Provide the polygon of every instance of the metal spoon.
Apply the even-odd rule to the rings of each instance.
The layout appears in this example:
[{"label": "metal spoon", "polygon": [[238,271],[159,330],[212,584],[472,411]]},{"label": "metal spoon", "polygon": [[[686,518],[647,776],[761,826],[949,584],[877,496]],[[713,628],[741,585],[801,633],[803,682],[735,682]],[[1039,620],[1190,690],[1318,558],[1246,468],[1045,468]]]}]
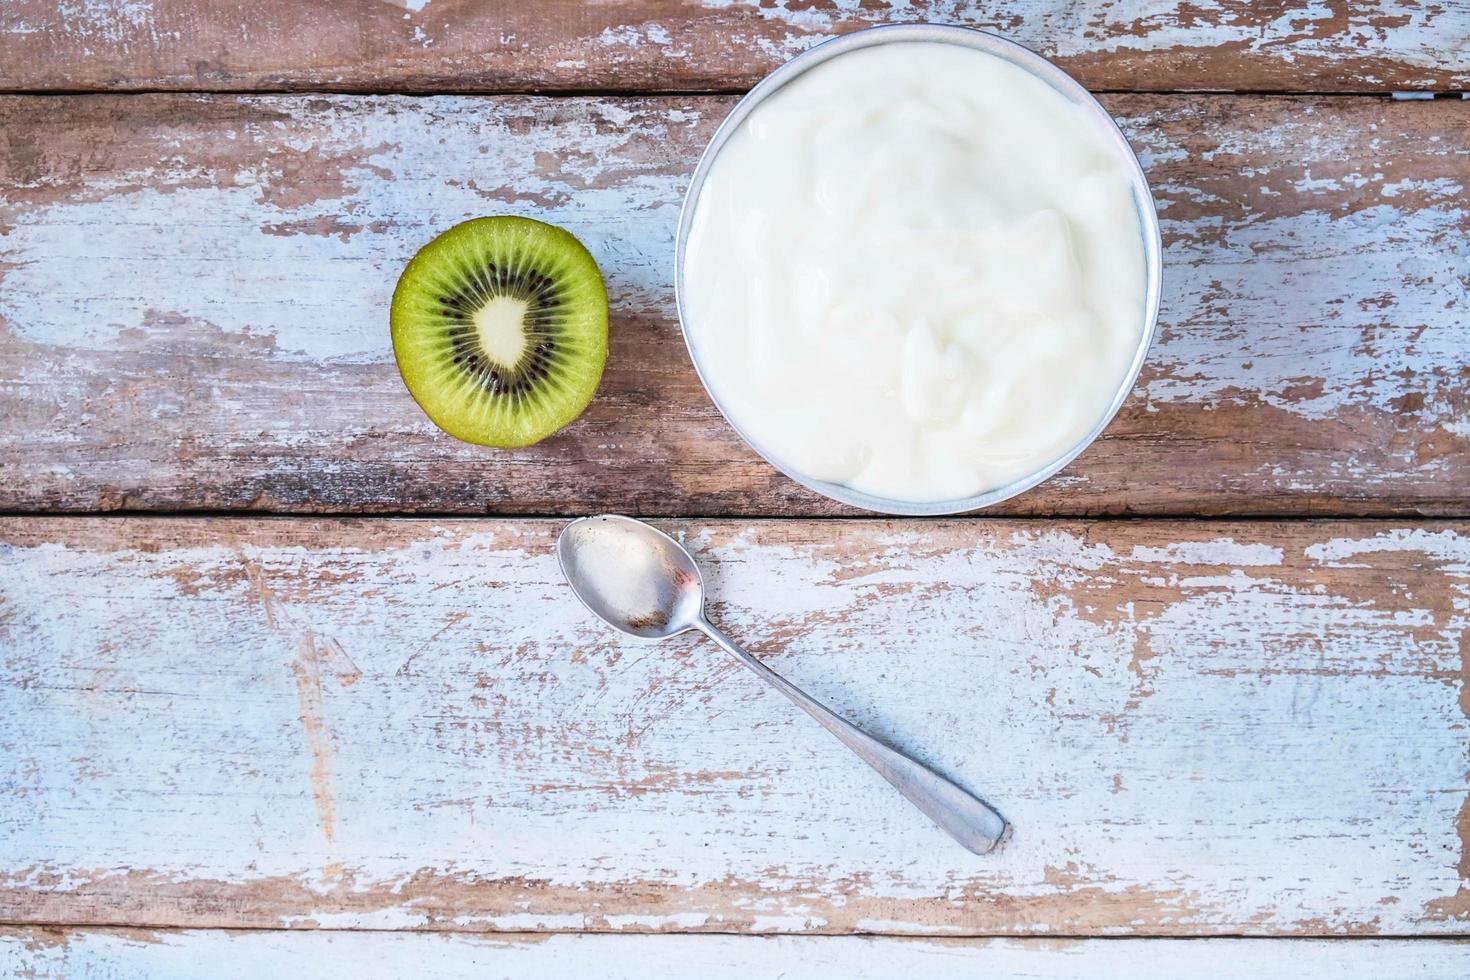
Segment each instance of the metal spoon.
[{"label": "metal spoon", "polygon": [[693,629],[701,631],[793,701],[864,760],[965,848],[977,854],[987,854],[999,843],[1008,826],[999,814],[963,789],[849,724],[739,647],[705,618],[703,580],[691,555],[676,541],[647,524],[625,517],[610,515],[575,520],[560,535],[557,548],[561,569],[580,600],[593,613],[621,632],[645,639],[663,639]]}]

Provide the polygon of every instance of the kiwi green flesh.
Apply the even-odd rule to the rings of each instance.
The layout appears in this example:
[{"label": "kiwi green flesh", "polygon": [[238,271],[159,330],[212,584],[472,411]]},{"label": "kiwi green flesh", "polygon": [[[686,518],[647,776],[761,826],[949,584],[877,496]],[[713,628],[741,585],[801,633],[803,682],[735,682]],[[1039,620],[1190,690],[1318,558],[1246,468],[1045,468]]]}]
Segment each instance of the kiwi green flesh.
[{"label": "kiwi green flesh", "polygon": [[[520,217],[492,217],[463,222],[434,239],[415,256],[403,273],[394,294],[391,317],[393,341],[399,368],[413,397],[436,424],[459,439],[503,448],[532,444],[560,429],[582,413],[596,389],[607,355],[607,305],[605,289],[593,258],[573,235],[553,226]],[[507,315],[514,316],[514,355],[487,348],[481,322],[488,307],[502,303],[489,317],[504,327]]]}]

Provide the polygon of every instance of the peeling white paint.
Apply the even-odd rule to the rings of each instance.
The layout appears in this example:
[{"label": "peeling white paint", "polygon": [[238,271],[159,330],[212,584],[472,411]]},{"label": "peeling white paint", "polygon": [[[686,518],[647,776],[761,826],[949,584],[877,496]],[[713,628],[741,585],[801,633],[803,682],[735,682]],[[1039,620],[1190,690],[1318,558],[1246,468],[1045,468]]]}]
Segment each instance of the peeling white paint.
[{"label": "peeling white paint", "polygon": [[[1382,204],[1346,216],[1310,211],[1288,217],[1261,218],[1229,227],[1218,242],[1206,227],[1173,221],[1163,208],[1160,223],[1176,243],[1167,248],[1164,308],[1160,322],[1166,338],[1155,344],[1139,392],[1152,403],[1217,403],[1248,395],[1305,418],[1326,419],[1358,406],[1392,412],[1392,401],[1412,392],[1423,393],[1431,413],[1453,419],[1452,404],[1462,384],[1453,371],[1470,345],[1469,246],[1462,233],[1466,212],[1448,195],[1444,206],[1406,211]],[[1214,304],[1226,306],[1228,319],[1195,312]]]},{"label": "peeling white paint", "polygon": [[[330,138],[291,127],[271,138],[277,153],[357,157],[341,165],[342,192],[300,206],[278,206],[271,201],[300,191],[304,178],[279,174],[277,156],[266,156],[222,186],[194,187],[198,174],[183,172],[116,173],[90,181],[79,201],[40,208],[14,208],[3,254],[19,261],[0,278],[0,317],[23,336],[61,346],[107,350],[128,330],[152,331],[180,318],[269,345],[269,357],[378,363],[390,359],[385,310],[403,263],[429,238],[460,220],[488,213],[524,213],[566,226],[588,245],[607,274],[610,297],[622,310],[673,315],[668,265],[682,176],[648,171],[659,163],[630,155],[631,141],[667,139],[671,125],[658,115],[606,101],[564,114],[554,100],[530,101],[542,119],[531,133],[508,128],[519,113],[498,112],[482,98],[443,98],[431,100],[333,99]],[[539,170],[546,153],[556,158],[555,173]],[[324,223],[339,233],[294,232]],[[183,214],[208,217],[182,224]],[[463,161],[446,172],[445,159]]]},{"label": "peeling white paint", "polygon": [[[159,29],[180,18],[173,5],[143,0],[59,0],[55,8],[12,18],[4,32],[15,38],[64,32],[80,40],[58,60],[16,44],[25,72],[51,71],[49,82],[175,84],[214,61],[242,84],[285,77],[312,85],[352,81],[372,87],[432,75],[485,82],[484,50],[488,44],[516,50],[515,64],[497,66],[498,82],[514,85],[528,73],[542,74],[557,58],[592,47],[602,54],[593,70],[599,79],[611,77],[629,61],[654,72],[654,86],[673,89],[692,79],[698,84],[759,73],[839,33],[871,25],[920,22],[958,24],[997,32],[1054,58],[1080,60],[1091,73],[1102,55],[1122,56],[1135,66],[1150,66],[1146,55],[1168,53],[1150,86],[1208,90],[1239,83],[1242,70],[1249,84],[1270,86],[1280,76],[1326,90],[1449,87],[1465,73],[1466,14],[1459,4],[1420,4],[1407,0],[1381,5],[1320,0],[1261,9],[1226,0],[1205,0],[1182,7],[1150,0],[1100,0],[1063,4],[1025,0],[815,0],[709,0],[673,8],[661,20],[643,21],[649,10],[624,4],[592,3],[576,17],[527,18],[519,40],[506,34],[494,10],[459,9],[451,16],[424,0],[393,0],[405,20],[432,16],[438,21],[433,58],[423,59],[412,38],[374,36],[374,16],[363,12],[362,32],[368,49],[389,45],[389,58],[358,65],[354,44],[306,25],[288,38],[264,38],[265,24],[230,7],[200,13],[186,21],[201,37],[239,37],[241,51],[190,45],[186,31]],[[576,69],[558,65],[561,85],[587,84]],[[339,23],[329,17],[314,25],[340,35]]]},{"label": "peeling white paint", "polygon": [[665,26],[657,22],[650,21],[635,25],[628,24],[605,28],[592,42],[606,48],[618,48],[623,47],[636,49],[646,46],[652,46],[664,49],[662,53],[665,58],[680,59],[688,58],[690,53],[686,49],[674,47],[672,37]]},{"label": "peeling white paint", "polygon": [[574,935],[505,937],[431,934],[335,934],[324,932],[188,932],[131,934],[100,930],[69,932],[64,942],[36,941],[24,930],[0,935],[0,970],[20,976],[209,976],[218,980],[249,980],[264,975],[330,980],[347,975],[368,980],[417,976],[481,978],[488,974],[521,977],[684,978],[695,968],[703,980],[738,980],[778,974],[787,980],[810,980],[838,976],[854,980],[886,980],[917,975],[934,980],[967,980],[976,976],[1028,977],[1037,980],[1172,980],[1209,971],[1266,980],[1293,980],[1305,976],[1329,976],[1352,980],[1412,976],[1419,980],[1460,980],[1470,969],[1470,945],[1448,941],[1369,940],[1346,943],[1320,940],[937,940],[887,937],[860,937],[616,936]]},{"label": "peeling white paint", "polygon": [[[0,281],[0,316],[24,337],[60,347],[110,348],[124,331],[153,332],[172,320],[205,321],[224,333],[260,340],[269,358],[363,363],[388,360],[383,312],[402,263],[428,236],[463,218],[496,211],[528,214],[567,226],[587,242],[607,275],[613,302],[626,312],[672,318],[671,252],[685,170],[699,148],[679,131],[700,116],[689,107],[665,114],[602,99],[570,113],[542,100],[426,99],[315,99],[313,120],[330,135],[288,124],[270,142],[280,152],[357,156],[341,166],[342,193],[291,207],[270,203],[291,189],[266,158],[218,187],[199,187],[187,167],[98,175],[74,201],[13,208],[4,252],[15,264]],[[1344,216],[1321,210],[1235,221],[1222,230],[1207,219],[1174,220],[1167,198],[1214,199],[1198,188],[1161,185],[1167,249],[1162,339],[1156,344],[1140,392],[1150,404],[1226,402],[1244,392],[1305,418],[1323,419],[1359,405],[1382,411],[1408,392],[1424,393],[1430,411],[1465,424],[1448,406],[1458,383],[1448,369],[1470,348],[1469,245],[1464,241],[1462,186],[1446,178],[1385,185],[1385,199],[1411,191],[1430,200],[1429,206],[1404,209],[1385,203]],[[1162,141],[1152,120],[1126,120],[1150,168],[1184,159],[1184,147]],[[1324,130],[1300,152],[1336,159],[1354,138]],[[529,106],[539,117],[532,131],[508,127]],[[1308,171],[1294,191],[1337,187]],[[1222,135],[1219,153],[1251,152],[1232,140],[1266,138]],[[646,146],[676,142],[663,161],[647,160]],[[179,214],[208,215],[208,220],[180,226]],[[1226,323],[1207,311],[1222,303],[1229,309]],[[1403,335],[1421,324],[1429,329],[1408,341]],[[336,234],[292,230],[340,227]],[[444,160],[469,161],[446,172]]]},{"label": "peeling white paint", "polygon": [[[401,266],[425,240],[460,220],[486,213],[522,213],[568,227],[588,244],[607,277],[616,331],[642,320],[627,337],[667,336],[666,356],[683,360],[674,326],[672,257],[680,198],[703,139],[730,99],[250,98],[219,135],[198,122],[144,135],[160,145],[43,202],[14,187],[0,206],[0,320],[24,351],[28,405],[47,405],[57,419],[42,435],[31,425],[13,433],[16,444],[53,447],[44,458],[16,450],[11,485],[42,500],[66,493],[94,507],[99,488],[197,487],[224,469],[244,502],[260,487],[326,503],[334,485],[393,508],[404,500],[402,471],[430,458],[467,464],[473,457],[440,441],[395,382],[385,312]],[[1453,172],[1467,152],[1445,133],[1438,145],[1385,133],[1380,166],[1343,168],[1365,136],[1360,114],[1305,122],[1294,104],[1257,100],[1276,122],[1216,127],[1213,146],[1194,142],[1201,102],[1178,97],[1120,121],[1153,172],[1167,247],[1160,331],[1128,411],[1231,409],[1261,443],[1239,489],[1202,490],[1218,501],[1269,490],[1336,500],[1346,493],[1406,498],[1443,492],[1464,454],[1441,436],[1470,438],[1457,367],[1470,347],[1470,246],[1460,182],[1412,175]],[[1384,436],[1382,452],[1327,452],[1276,438],[1271,411]],[[599,464],[656,450],[606,420],[586,449],[605,444]],[[734,438],[707,415],[662,454]],[[675,494],[707,494],[675,466]],[[1101,487],[1085,456],[1072,482]],[[1344,189],[1301,193],[1303,175]],[[185,386],[166,384],[164,364],[196,380]],[[321,454],[323,443],[353,446],[351,458]],[[1189,416],[1174,411],[1166,423],[1191,434]],[[39,179],[64,182],[67,168],[58,162]],[[1241,160],[1250,161],[1250,184],[1237,176]],[[1116,483],[1103,507],[1118,506]]]},{"label": "peeling white paint", "polygon": [[[1364,525],[1234,525],[1198,536],[1186,525],[1159,523],[1157,544],[1115,545],[1111,528],[978,523],[860,524],[790,540],[781,525],[686,524],[705,569],[713,617],[813,695],[991,799],[1017,826],[1000,854],[980,859],[958,849],[840,746],[717,651],[688,637],[659,646],[621,639],[595,624],[569,596],[549,549],[558,523],[380,522],[327,532],[305,520],[284,544],[231,521],[176,547],[0,546],[0,589],[10,653],[0,664],[0,743],[24,746],[0,763],[9,806],[0,807],[0,870],[65,891],[107,868],[232,883],[285,875],[328,897],[339,882],[403,894],[402,902],[364,911],[292,909],[299,920],[353,928],[409,928],[428,922],[409,885],[422,872],[470,882],[520,878],[580,889],[635,887],[597,912],[613,928],[700,928],[732,915],[769,931],[823,928],[855,901],[948,897],[949,907],[1021,930],[1058,929],[1054,916],[1025,913],[1026,902],[1078,895],[1074,915],[1105,915],[1095,895],[1139,904],[1158,921],[1208,931],[1291,929],[1300,920],[1397,932],[1451,929],[1424,910],[1459,887],[1456,815],[1464,781],[1463,718],[1453,685],[1470,607],[1469,543],[1458,531]],[[335,787],[336,834],[326,841],[318,821],[291,662],[305,630],[340,647],[362,673],[351,686],[322,681]],[[585,928],[580,915],[537,905],[514,910],[456,910],[459,925],[508,929]],[[957,924],[931,907],[905,923],[908,930],[952,930]],[[635,897],[659,888],[694,889],[683,908]],[[1020,919],[966,897],[1001,894],[1017,903]]]},{"label": "peeling white paint", "polygon": [[[1381,534],[1366,537],[1336,538],[1309,546],[1304,554],[1312,560],[1335,563],[1351,558],[1397,552],[1404,553],[1422,552],[1425,558],[1442,564],[1449,570],[1461,575],[1470,573],[1470,540],[1451,531],[1428,530],[1420,528],[1393,528]],[[1372,560],[1364,560],[1359,567],[1368,567]]]},{"label": "peeling white paint", "polygon": [[149,38],[157,44],[159,37],[154,26],[155,10],[152,0],[56,0],[55,13],[67,31],[75,36],[94,43],[114,45],[128,41],[138,32],[147,30]]},{"label": "peeling white paint", "polygon": [[[857,0],[831,0],[824,4],[806,4],[784,0],[754,3],[749,0],[701,0],[701,6],[710,10],[736,11],[753,14],[763,21],[774,22],[805,31],[832,31],[837,19],[862,15],[862,4]],[[885,13],[898,15],[909,3],[887,3]],[[946,13],[955,13],[952,7],[929,11],[932,16],[942,20]]]},{"label": "peeling white paint", "polygon": [[1284,553],[1280,547],[1263,543],[1239,543],[1227,538],[1218,538],[1212,541],[1189,542],[1161,547],[1135,546],[1130,553],[1130,558],[1136,561],[1162,562],[1175,564],[1262,567],[1283,565]]},{"label": "peeling white paint", "polygon": [[[1175,5],[1142,0],[1097,4],[978,3],[973,0],[886,0],[877,4],[851,0],[836,0],[815,4],[778,0],[700,0],[706,9],[755,17],[788,29],[782,38],[760,38],[759,47],[770,58],[787,59],[836,34],[839,25],[917,22],[955,24],[996,31],[1053,58],[1092,57],[1105,53],[1242,48],[1246,58],[1278,60],[1287,64],[1316,59],[1345,60],[1349,54],[1370,51],[1377,57],[1428,70],[1464,63],[1463,47],[1454,40],[1464,36],[1463,11],[1453,6],[1395,5],[1376,19],[1371,8],[1352,11],[1343,24],[1341,6],[1325,0],[1293,5],[1263,23],[1263,12],[1219,0],[1191,4],[1186,18]],[[1362,81],[1377,85],[1379,80],[1365,73]]]}]

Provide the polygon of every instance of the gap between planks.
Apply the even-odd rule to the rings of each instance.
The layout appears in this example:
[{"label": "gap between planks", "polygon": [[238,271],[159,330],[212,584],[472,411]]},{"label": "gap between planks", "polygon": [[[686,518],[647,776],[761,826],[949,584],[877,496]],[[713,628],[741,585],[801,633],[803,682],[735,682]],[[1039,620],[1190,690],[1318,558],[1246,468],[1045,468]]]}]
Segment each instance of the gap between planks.
[{"label": "gap between planks", "polygon": [[809,516],[797,513],[734,515],[727,513],[646,512],[586,509],[535,513],[467,513],[446,511],[308,510],[304,511],[205,509],[28,510],[0,509],[0,520],[125,520],[310,521],[410,521],[495,522],[502,523],[568,521],[603,514],[617,514],[649,522],[738,522],[748,524],[793,523],[847,525],[882,523],[996,522],[1010,524],[1128,524],[1187,525],[1201,523],[1226,523],[1246,526],[1272,524],[1328,524],[1435,525],[1470,520],[1470,511],[1442,515],[1342,514],[1318,514],[1255,512],[1242,516],[1206,511],[1188,514],[1055,514],[995,513],[984,509],[972,511],[924,516],[890,515],[877,512]]},{"label": "gap between planks", "polygon": [[756,933],[731,929],[701,929],[696,932],[672,931],[666,928],[634,927],[615,931],[563,930],[482,930],[446,929],[432,925],[414,928],[391,927],[294,925],[289,927],[261,925],[180,926],[176,925],[127,924],[105,921],[32,921],[0,917],[0,940],[5,931],[67,933],[100,932],[143,932],[162,936],[213,933],[251,935],[290,934],[438,936],[516,942],[540,942],[552,937],[582,936],[633,941],[655,937],[678,939],[725,937],[756,941],[794,939],[838,942],[867,937],[960,945],[993,941],[1048,943],[1190,943],[1233,942],[1296,944],[1306,943],[1363,944],[1398,942],[1470,946],[1470,933],[1443,935],[1419,933],[1366,933],[1299,935],[1249,933],[1167,934],[1121,934],[981,932],[960,935],[904,930],[866,930],[838,933]]},{"label": "gap between planks", "polygon": [[[0,88],[0,97],[31,98],[58,98],[104,96],[126,97],[155,95],[247,97],[329,96],[429,98],[446,97],[471,98],[532,97],[555,98],[691,98],[744,96],[752,87],[616,89],[522,88],[490,91],[460,88],[342,87],[260,87],[244,89],[199,87],[179,88],[154,87],[124,88],[54,88],[44,89]],[[1147,88],[1091,87],[1087,90],[1094,95],[1212,96],[1238,98],[1368,99],[1394,99],[1409,93],[1416,100],[1431,101],[1436,99],[1459,100],[1470,99],[1470,90],[1408,91],[1394,87],[1380,90],[1299,91],[1287,89],[1236,90],[1223,88]]]}]

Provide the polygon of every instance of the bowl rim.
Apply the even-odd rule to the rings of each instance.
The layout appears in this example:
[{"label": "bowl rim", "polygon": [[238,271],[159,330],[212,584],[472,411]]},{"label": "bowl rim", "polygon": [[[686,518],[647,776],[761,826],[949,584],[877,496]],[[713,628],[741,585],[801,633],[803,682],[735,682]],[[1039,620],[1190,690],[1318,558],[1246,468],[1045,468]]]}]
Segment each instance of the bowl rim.
[{"label": "bowl rim", "polygon": [[[824,41],[774,69],[737,102],[716,130],[700,157],[682,201],[675,247],[675,300],[681,333],[700,382],[726,422],[746,444],[775,469],[802,486],[838,502],[872,512],[897,516],[934,516],[963,513],[989,507],[1036,487],[1072,462],[1106,429],[1131,393],[1156,333],[1161,293],[1162,245],[1156,207],[1142,165],[1114,119],[1080,83],[1047,59],[1017,43],[988,32],[951,25],[903,24],[865,28]],[[870,46],[899,42],[933,42],[953,44],[987,52],[1031,73],[1095,116],[1127,165],[1144,248],[1145,296],[1144,325],[1134,355],[1105,412],[1073,446],[1045,466],[1003,485],[968,497],[937,501],[907,501],[875,496],[841,484],[810,478],[780,463],[749,435],[726,408],[706,376],[689,325],[684,281],[688,240],[700,192],[719,151],[754,108],[796,77],[835,57]]]}]

